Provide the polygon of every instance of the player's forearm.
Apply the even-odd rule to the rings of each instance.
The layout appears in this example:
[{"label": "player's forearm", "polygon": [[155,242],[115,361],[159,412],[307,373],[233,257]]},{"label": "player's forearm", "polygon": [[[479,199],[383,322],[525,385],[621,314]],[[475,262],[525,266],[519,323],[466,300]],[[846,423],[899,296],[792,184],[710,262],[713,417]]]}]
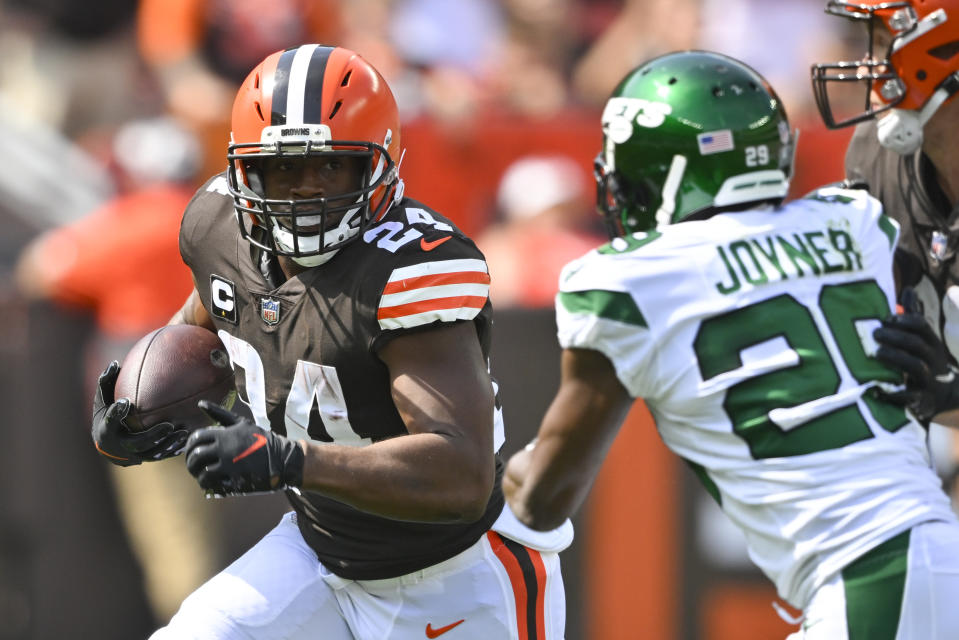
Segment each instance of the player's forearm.
[{"label": "player's forearm", "polygon": [[[560,501],[556,492],[557,486],[543,482],[542,472],[533,474],[533,453],[537,443],[535,440],[514,455],[507,462],[502,483],[503,492],[515,515],[529,527],[539,530],[548,530],[560,525],[571,514],[585,496],[573,496],[567,491],[562,493],[566,499]],[[536,468],[541,468],[541,461]]]},{"label": "player's forearm", "polygon": [[173,315],[167,324],[169,325],[180,324],[188,324],[203,327],[215,332],[215,327],[200,298],[198,291],[194,289],[189,296],[182,307]]},{"label": "player's forearm", "polygon": [[568,349],[563,352],[561,385],[542,422],[534,446],[512,458],[507,468],[507,475],[512,483],[507,494],[512,508],[521,521],[534,529],[547,530],[558,526],[575,512],[586,499],[595,477],[632,403],[632,398],[618,380],[611,363],[600,352],[578,349]]},{"label": "player's forearm", "polygon": [[322,494],[370,513],[394,519],[430,522],[469,522],[477,520],[483,514],[493,487],[495,468],[491,446],[481,453],[472,445],[464,446],[453,437],[432,433],[423,433],[398,437],[361,448],[307,443],[302,489]]}]

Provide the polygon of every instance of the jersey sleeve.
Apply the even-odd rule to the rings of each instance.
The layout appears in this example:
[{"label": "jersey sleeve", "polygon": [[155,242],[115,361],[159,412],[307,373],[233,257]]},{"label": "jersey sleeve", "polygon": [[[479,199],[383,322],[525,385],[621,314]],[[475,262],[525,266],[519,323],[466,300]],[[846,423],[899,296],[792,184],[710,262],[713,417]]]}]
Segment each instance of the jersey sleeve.
[{"label": "jersey sleeve", "polygon": [[[412,225],[413,230],[420,233],[393,253],[381,273],[374,302],[376,327],[372,347],[377,350],[388,340],[405,332],[420,330],[434,325],[464,321],[478,321],[478,316],[492,314],[489,296],[490,280],[489,271],[484,257],[471,240],[444,221],[441,229],[426,225]],[[437,224],[438,213],[430,212],[432,225]]]},{"label": "jersey sleeve", "polygon": [[610,260],[595,251],[565,266],[560,278],[560,290],[556,298],[556,317],[559,343],[562,348],[578,348],[595,350],[606,356],[614,366],[618,378],[633,397],[649,397],[655,393],[652,387],[654,365],[652,361],[655,352],[651,329],[632,292],[637,284],[620,278],[625,269],[620,269]]},{"label": "jersey sleeve", "polygon": [[381,330],[409,329],[438,322],[452,322],[458,320],[473,320],[488,302],[490,280],[485,260],[478,258],[454,258],[443,260],[429,260],[394,269],[391,273],[379,299],[377,310],[377,320]]},{"label": "jersey sleeve", "polygon": [[208,237],[210,231],[217,219],[216,212],[223,207],[224,199],[231,200],[228,190],[227,181],[225,174],[219,174],[200,187],[188,204],[184,212],[179,231],[179,249],[182,260],[193,270],[196,264],[194,252],[200,238]]}]

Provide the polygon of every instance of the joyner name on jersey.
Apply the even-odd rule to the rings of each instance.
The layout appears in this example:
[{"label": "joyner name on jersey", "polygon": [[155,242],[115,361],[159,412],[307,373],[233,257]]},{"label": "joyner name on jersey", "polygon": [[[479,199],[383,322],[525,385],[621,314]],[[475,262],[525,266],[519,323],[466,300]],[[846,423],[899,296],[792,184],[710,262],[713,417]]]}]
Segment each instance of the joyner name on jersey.
[{"label": "joyner name on jersey", "polygon": [[727,245],[719,245],[716,249],[727,270],[730,279],[716,282],[714,287],[725,296],[739,291],[745,283],[756,286],[772,282],[807,276],[862,270],[862,255],[851,235],[845,230],[830,227],[820,231],[813,231],[788,235],[771,234],[757,238],[738,240]]}]

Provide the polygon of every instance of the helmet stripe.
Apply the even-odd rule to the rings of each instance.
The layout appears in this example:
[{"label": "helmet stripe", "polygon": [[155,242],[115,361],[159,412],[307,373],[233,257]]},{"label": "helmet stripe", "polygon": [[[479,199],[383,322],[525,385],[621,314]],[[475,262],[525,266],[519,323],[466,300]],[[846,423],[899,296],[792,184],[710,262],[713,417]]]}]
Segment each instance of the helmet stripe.
[{"label": "helmet stripe", "polygon": [[272,95],[272,102],[271,125],[282,125],[287,124],[287,101],[290,73],[293,61],[298,49],[290,49],[282,53],[278,62],[274,75],[274,85]]},{"label": "helmet stripe", "polygon": [[[285,51],[279,60],[275,77],[272,124],[296,125],[305,124],[317,124],[323,122],[323,102],[322,87],[328,61],[333,48],[312,44]],[[283,112],[278,112],[276,108],[282,108]]]},{"label": "helmet stripe", "polygon": [[286,107],[286,125],[299,125],[304,123],[304,105],[308,88],[307,80],[314,52],[319,45],[306,45],[298,48],[292,62],[288,86],[288,95]]},{"label": "helmet stripe", "polygon": [[325,123],[323,88],[327,65],[334,48],[321,46],[313,51],[306,73],[303,110],[303,123],[310,124]]}]

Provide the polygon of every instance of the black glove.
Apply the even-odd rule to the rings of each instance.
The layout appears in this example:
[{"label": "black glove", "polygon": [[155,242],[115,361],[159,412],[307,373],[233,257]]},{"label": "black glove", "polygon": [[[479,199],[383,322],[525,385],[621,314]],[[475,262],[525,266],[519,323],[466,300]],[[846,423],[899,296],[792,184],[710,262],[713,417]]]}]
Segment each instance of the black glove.
[{"label": "black glove", "polygon": [[96,449],[109,461],[120,466],[137,465],[144,461],[159,460],[177,455],[183,450],[188,434],[186,430],[167,422],[159,423],[148,429],[140,432],[131,432],[124,421],[131,408],[130,399],[122,398],[114,402],[114,388],[120,368],[118,361],[113,361],[99,376],[93,404],[93,416],[91,433]]},{"label": "black glove", "polygon": [[902,295],[905,313],[888,317],[873,334],[879,345],[876,357],[881,361],[905,374],[906,388],[902,391],[884,394],[886,398],[911,410],[918,420],[925,425],[937,414],[959,407],[959,371],[951,364],[947,348],[926,321],[915,292],[907,288]]},{"label": "black glove", "polygon": [[222,425],[203,428],[192,433],[186,444],[186,464],[189,471],[196,478],[201,487],[209,493],[221,496],[274,491],[301,485],[305,458],[303,450],[298,443],[260,427],[247,418],[243,418],[216,404],[202,400],[197,405],[214,420]]}]

